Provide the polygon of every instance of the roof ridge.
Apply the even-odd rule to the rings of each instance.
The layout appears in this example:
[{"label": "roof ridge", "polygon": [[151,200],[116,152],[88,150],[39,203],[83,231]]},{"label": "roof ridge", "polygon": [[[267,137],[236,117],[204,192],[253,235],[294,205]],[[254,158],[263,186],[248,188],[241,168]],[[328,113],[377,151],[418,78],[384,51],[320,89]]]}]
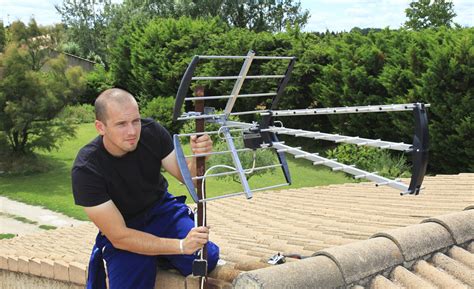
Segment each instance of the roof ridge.
[{"label": "roof ridge", "polygon": [[439,252],[444,252],[454,245],[469,245],[474,239],[474,231],[472,221],[474,217],[474,210],[467,210],[424,219],[422,223],[380,232],[368,239],[339,246],[332,247],[316,252],[312,257],[297,262],[293,262],[271,267],[241,273],[233,282],[234,288],[269,288],[289,286],[293,288],[306,288],[309,284],[313,286],[317,283],[321,288],[329,288],[344,287],[359,283],[367,283],[363,281],[381,274],[386,275],[397,266],[410,267],[417,261],[421,259],[427,259]]}]

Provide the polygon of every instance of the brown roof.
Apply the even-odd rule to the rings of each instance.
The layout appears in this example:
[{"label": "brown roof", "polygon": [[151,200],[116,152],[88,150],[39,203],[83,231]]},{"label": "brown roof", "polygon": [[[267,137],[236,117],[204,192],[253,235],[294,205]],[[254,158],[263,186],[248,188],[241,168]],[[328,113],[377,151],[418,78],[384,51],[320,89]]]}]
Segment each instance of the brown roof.
[{"label": "brown roof", "polygon": [[[233,279],[236,287],[244,281],[255,286],[255,278],[263,280],[268,277],[278,284],[298,284],[297,280],[306,280],[307,288],[358,285],[387,289],[390,283],[400,286],[409,280],[421,280],[433,283],[425,276],[430,269],[439,270],[465,284],[469,284],[443,267],[456,261],[456,268],[465,268],[458,265],[461,260],[472,260],[472,244],[474,228],[466,227],[466,223],[472,224],[474,210],[462,211],[465,207],[474,205],[474,174],[428,176],[424,183],[425,188],[419,196],[399,196],[396,190],[382,187],[376,188],[370,183],[349,184],[256,193],[252,200],[241,198],[224,199],[208,203],[208,223],[212,227],[211,239],[221,247],[221,256],[228,264],[218,267],[211,275],[217,288],[229,286]],[[0,241],[0,268],[9,272],[19,272],[81,284],[85,283],[87,262],[97,229],[90,223],[76,227],[62,228],[52,231]],[[164,288],[179,288],[186,283],[189,289],[194,279],[178,277],[174,272],[159,272],[157,289],[168,284],[182,284]],[[279,252],[286,254],[291,253],[310,256],[317,252],[315,257],[298,261],[288,258],[286,264],[270,267],[266,262],[269,257]],[[300,274],[309,268],[313,273],[308,281]],[[275,288],[262,281],[263,286],[253,288]],[[445,215],[437,218],[430,217]]]},{"label": "brown roof", "polygon": [[375,233],[386,230],[416,224],[426,218],[463,210],[466,206],[474,204],[474,174],[462,174],[458,175],[442,175],[434,177],[427,177],[424,183],[426,189],[418,196],[400,196],[396,190],[387,187],[377,188],[371,183],[350,184],[263,192],[255,194],[254,199],[235,198],[212,202],[207,205],[209,222],[212,232],[211,239],[222,246],[221,253],[223,259],[237,263],[244,261],[265,261],[276,252],[310,255],[321,249],[367,239]]},{"label": "brown roof", "polygon": [[[304,260],[242,273],[234,281],[234,288],[378,288],[474,288],[474,209],[453,213],[426,220],[420,224],[389,230],[385,232],[376,234],[369,239],[348,244],[329,248],[316,252],[313,257]],[[462,232],[460,239],[452,232]]]}]

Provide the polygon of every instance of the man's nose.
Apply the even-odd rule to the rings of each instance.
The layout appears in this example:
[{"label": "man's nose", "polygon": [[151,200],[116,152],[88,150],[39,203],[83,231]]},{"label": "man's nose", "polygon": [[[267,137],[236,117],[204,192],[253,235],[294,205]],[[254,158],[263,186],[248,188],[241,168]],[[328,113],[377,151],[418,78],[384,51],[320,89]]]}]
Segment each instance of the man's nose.
[{"label": "man's nose", "polygon": [[131,122],[127,127],[127,134],[130,135],[136,135],[137,131],[137,129]]}]

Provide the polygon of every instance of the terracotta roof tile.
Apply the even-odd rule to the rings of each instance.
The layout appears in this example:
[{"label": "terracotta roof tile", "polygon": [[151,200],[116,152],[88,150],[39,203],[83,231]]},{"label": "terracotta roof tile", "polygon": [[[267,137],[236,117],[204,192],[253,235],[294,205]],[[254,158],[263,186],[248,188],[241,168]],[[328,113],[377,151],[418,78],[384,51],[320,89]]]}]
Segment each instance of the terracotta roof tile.
[{"label": "terracotta roof tile", "polygon": [[441,249],[449,246],[453,244],[453,238],[445,228],[439,224],[430,222],[431,223],[418,224],[407,227],[399,228],[375,234],[372,238],[380,237],[384,237],[389,239],[397,245],[404,258],[406,262],[414,260]]},{"label": "terracotta roof tile", "polygon": [[448,256],[449,256],[453,259],[458,261],[462,263],[470,268],[474,269],[474,255],[467,251],[459,247],[455,246],[448,251]]},{"label": "terracotta roof tile", "polygon": [[[474,209],[465,210],[465,211],[461,213],[454,213],[427,219],[422,222],[434,222],[438,223],[444,227],[449,231],[451,235],[454,239],[457,244],[461,244],[471,239],[471,233],[474,232]],[[466,222],[466,219],[470,219],[472,222]],[[474,187],[473,189],[473,195],[474,193]]]},{"label": "terracotta roof tile", "polygon": [[18,259],[18,272],[25,273],[29,273],[29,258],[24,256],[19,256]]},{"label": "terracotta roof tile", "polygon": [[55,260],[57,261],[54,261],[53,269],[54,275],[54,279],[57,280],[69,282],[70,278],[69,277],[69,264],[66,263],[66,262],[59,260]]},{"label": "terracotta roof tile", "polygon": [[71,282],[78,284],[84,284],[86,283],[87,271],[87,266],[84,264],[76,262],[72,262],[70,263],[69,264],[69,277]]},{"label": "terracotta roof tile", "polygon": [[331,259],[339,268],[347,285],[351,284],[361,279],[392,267],[403,262],[403,258],[397,246],[392,241],[385,238],[374,238],[366,241],[352,243],[338,247],[333,247],[319,251],[313,256],[325,256]]},{"label": "terracotta roof tile", "polygon": [[[395,289],[410,288],[408,287],[401,287],[393,283],[382,275],[377,275],[372,281],[369,288],[372,289]],[[416,287],[417,289],[420,288],[431,289],[431,288],[423,287]],[[432,289],[436,289],[434,288],[432,288]]]},{"label": "terracotta roof tile", "polygon": [[7,257],[8,265],[8,270],[10,271],[17,272],[18,270],[18,257],[14,256],[9,256]]},{"label": "terracotta roof tile", "polygon": [[36,276],[41,276],[41,262],[39,259],[35,258],[31,258],[30,260],[29,258],[28,267],[29,273]]},{"label": "terracotta roof tile", "polygon": [[[397,266],[391,273],[391,281],[387,279],[385,283],[394,284],[399,284],[402,288],[413,289],[424,288],[429,289],[433,289],[437,288],[434,285],[422,278],[413,273],[402,266]],[[375,283],[375,278],[371,281]],[[378,288],[383,288],[382,286]]]},{"label": "terracotta roof tile", "polygon": [[467,289],[466,285],[463,284],[447,273],[437,268],[431,264],[423,260],[419,260],[414,266],[414,271],[419,275],[435,285],[442,288],[459,288]]},{"label": "terracotta roof tile", "polygon": [[462,281],[463,283],[468,285],[474,288],[474,270],[455,260],[450,258],[442,253],[435,253],[432,258],[432,263],[439,268],[447,272],[451,275]]},{"label": "terracotta roof tile", "polygon": [[41,272],[41,276],[47,278],[54,279],[54,261],[46,259],[42,259],[41,261],[40,259]]},{"label": "terracotta roof tile", "polygon": [[[440,252],[435,251],[430,254],[419,254],[424,258],[411,262],[407,262],[401,258],[401,252],[391,239],[383,237],[375,238],[342,246],[329,248],[316,253],[315,257],[292,263],[244,273],[238,276],[234,282],[235,288],[278,288],[288,286],[298,288],[311,288],[316,287],[320,288],[346,286],[353,288],[458,288],[473,288],[474,268],[460,261],[455,260]],[[335,265],[343,278],[344,284],[340,284],[336,281],[331,285],[318,286],[326,281],[322,278],[315,280],[307,275],[307,271],[315,261],[319,264],[323,262],[322,258],[329,260]],[[449,255],[456,254],[465,260],[469,260],[474,257],[471,253],[456,246],[450,247],[454,244],[453,240],[446,248],[441,248],[441,251],[447,251]],[[474,232],[471,232],[470,243],[462,244],[466,247],[470,247],[474,242]],[[287,270],[291,270],[291,274],[295,274],[294,279],[283,274]],[[318,275],[320,269],[311,268],[314,275]],[[384,244],[374,244],[378,240],[390,243]],[[430,239],[424,239],[429,246]],[[407,232],[413,231],[408,226]],[[434,250],[440,250],[435,245]],[[334,271],[326,274],[336,274]],[[409,270],[402,266],[408,266]],[[390,279],[385,278],[389,275]]]},{"label": "terracotta roof tile", "polygon": [[8,256],[6,255],[0,255],[0,269],[4,270],[8,270]]},{"label": "terracotta roof tile", "polygon": [[[255,193],[254,199],[232,198],[207,203],[208,224],[212,227],[211,239],[220,245],[222,258],[228,263],[212,272],[211,276],[229,284],[240,271],[250,271],[239,276],[267,276],[274,286],[257,288],[278,288],[282,277],[293,285],[298,284],[298,280],[308,278],[307,288],[313,288],[316,283],[323,287],[346,286],[381,286],[390,282],[395,286],[409,288],[414,280],[436,285],[436,281],[431,281],[428,273],[434,269],[442,272],[457,283],[465,286],[469,280],[462,281],[444,269],[438,269],[432,260],[433,254],[439,252],[437,260],[453,260],[442,264],[458,263],[472,270],[474,247],[471,234],[473,222],[465,223],[474,210],[461,212],[474,204],[474,174],[427,176],[424,183],[425,188],[419,196],[399,196],[395,190],[385,187],[375,188],[371,183],[358,183]],[[30,274],[53,278],[59,278],[66,279],[66,267],[70,283],[85,284],[88,260],[97,230],[91,222],[77,227],[65,227],[50,231],[0,241],[0,269],[15,271],[24,270],[27,261]],[[357,277],[365,275],[357,271],[349,259],[344,262],[338,258],[339,266],[329,257],[322,255],[298,261],[290,260],[285,265],[271,266],[265,263],[267,259],[278,252],[299,254],[308,256],[323,249],[335,256],[348,256],[352,253],[346,249],[330,248],[337,246],[357,248],[357,242],[378,243],[393,242],[386,248],[398,248],[404,257],[401,264],[389,260],[385,264],[365,251],[367,265],[359,269],[368,272],[368,276],[356,281]],[[392,237],[387,236],[365,240],[381,231]],[[384,264],[379,269],[389,267],[377,275],[376,268],[379,261]],[[437,233],[436,238],[425,236],[419,232]],[[430,245],[421,245],[421,241],[434,243]],[[356,254],[363,255],[363,245]],[[380,258],[391,255],[380,252]],[[355,280],[353,284],[346,284],[347,280]],[[188,282],[176,277],[179,283]],[[161,272],[159,276],[167,276],[167,272]],[[373,250],[377,251],[381,247],[376,245]]]}]

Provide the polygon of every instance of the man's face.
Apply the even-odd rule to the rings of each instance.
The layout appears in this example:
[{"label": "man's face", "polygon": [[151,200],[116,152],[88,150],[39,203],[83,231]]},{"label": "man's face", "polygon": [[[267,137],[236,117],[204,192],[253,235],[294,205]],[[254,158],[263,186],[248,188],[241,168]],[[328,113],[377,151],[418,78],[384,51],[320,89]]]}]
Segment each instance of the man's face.
[{"label": "man's face", "polygon": [[106,105],[106,121],[104,122],[96,120],[96,129],[103,137],[104,146],[110,154],[120,157],[136,149],[140,137],[141,129],[141,125],[140,116],[137,103],[133,100],[122,103],[111,101]]}]

